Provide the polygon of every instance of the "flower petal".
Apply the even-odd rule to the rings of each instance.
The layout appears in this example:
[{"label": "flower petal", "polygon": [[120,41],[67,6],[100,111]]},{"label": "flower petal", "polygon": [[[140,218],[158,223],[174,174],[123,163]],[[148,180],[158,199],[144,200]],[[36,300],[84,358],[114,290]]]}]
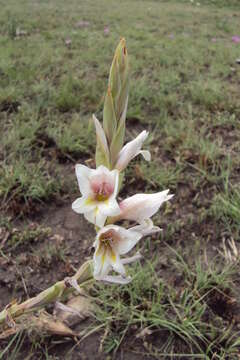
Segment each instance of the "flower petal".
[{"label": "flower petal", "polygon": [[162,229],[157,226],[154,226],[152,220],[150,219],[146,219],[139,225],[133,227],[128,230],[131,231],[136,231],[141,233],[143,237],[154,233],[162,231]]},{"label": "flower petal", "polygon": [[[119,154],[116,163],[114,167],[120,171],[124,170],[130,161],[136,156],[140,153],[143,142],[145,141],[148,135],[148,131],[144,130],[133,140],[127,143],[122,149]],[[149,154],[143,153],[143,156],[149,158]]]},{"label": "flower petal", "polygon": [[81,192],[83,196],[89,196],[90,192],[91,194],[90,182],[90,178],[92,174],[93,170],[84,165],[78,164],[75,166],[75,170],[78,183],[80,191]]},{"label": "flower petal", "polygon": [[151,153],[147,150],[143,150],[139,151],[139,155],[140,153],[146,161],[151,161]]},{"label": "flower petal", "polygon": [[142,237],[142,233],[138,232],[127,230],[121,227],[118,227],[119,240],[115,242],[113,246],[115,251],[121,255],[123,255],[130,251],[139,241]]},{"label": "flower petal", "polygon": [[119,182],[119,171],[116,169],[112,171],[111,172],[114,177],[114,181],[115,185],[113,195],[114,199],[117,196],[118,192],[119,188],[118,190]]},{"label": "flower petal", "polygon": [[109,257],[107,254],[107,252],[104,246],[102,246],[99,244],[95,251],[93,261],[94,259],[94,277],[99,276],[101,277],[107,275],[107,274],[111,268],[111,265]]},{"label": "flower petal", "polygon": [[86,212],[93,211],[96,206],[95,202],[90,199],[91,198],[82,197],[81,198],[77,198],[72,204],[72,209],[77,213],[82,214]]},{"label": "flower petal", "polygon": [[126,277],[120,276],[122,275],[115,276],[107,275],[102,277],[96,276],[95,277],[96,280],[102,281],[110,283],[121,284],[126,284],[130,283],[132,279],[131,278],[130,276]]},{"label": "flower petal", "polygon": [[107,216],[101,213],[99,210],[98,206],[96,206],[93,210],[88,212],[84,213],[84,217],[90,222],[101,228],[104,226]]},{"label": "flower petal", "polygon": [[122,264],[129,264],[138,260],[142,258],[143,257],[138,251],[134,256],[122,259],[121,262],[122,260]]},{"label": "flower petal", "polygon": [[115,250],[112,250],[112,254],[115,256],[111,256],[110,260],[111,262],[111,264],[115,272],[116,271],[118,273],[122,275],[125,275],[126,272],[124,267],[122,263],[118,254],[113,251]]},{"label": "flower petal", "polygon": [[120,208],[116,200],[114,199],[110,200],[110,199],[100,204],[99,205],[99,211],[103,214],[107,216],[115,216],[120,214],[121,212]]},{"label": "flower petal", "polygon": [[167,201],[171,199],[174,195],[168,195],[169,190],[164,191],[153,194],[137,194],[124,200],[120,204],[121,214],[112,220],[116,221],[122,219],[126,219],[139,222],[140,223],[149,218],[153,216],[159,209],[162,204]]}]

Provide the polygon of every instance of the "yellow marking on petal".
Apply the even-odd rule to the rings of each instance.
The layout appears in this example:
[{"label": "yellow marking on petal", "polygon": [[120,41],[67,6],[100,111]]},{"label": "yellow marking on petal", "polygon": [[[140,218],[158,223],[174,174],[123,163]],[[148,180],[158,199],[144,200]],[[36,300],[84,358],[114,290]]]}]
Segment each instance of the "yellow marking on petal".
[{"label": "yellow marking on petal", "polygon": [[96,202],[90,197],[88,197],[85,201],[84,205],[89,206],[87,205],[92,205]]},{"label": "yellow marking on petal", "polygon": [[97,206],[94,210],[95,216],[96,216],[99,211],[99,208]]},{"label": "yellow marking on petal", "polygon": [[103,266],[105,261],[106,255],[106,251],[104,251],[101,258],[101,264],[103,268]]},{"label": "yellow marking on petal", "polygon": [[111,258],[114,263],[116,262],[116,255],[112,249],[111,247],[110,249],[110,254]]}]

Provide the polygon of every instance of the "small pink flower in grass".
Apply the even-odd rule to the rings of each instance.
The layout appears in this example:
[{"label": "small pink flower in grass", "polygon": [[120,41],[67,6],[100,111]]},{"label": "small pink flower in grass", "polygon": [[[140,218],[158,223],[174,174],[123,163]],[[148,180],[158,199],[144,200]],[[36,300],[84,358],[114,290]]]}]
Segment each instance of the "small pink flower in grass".
[{"label": "small pink flower in grass", "polygon": [[232,41],[235,43],[240,43],[240,36],[234,35],[236,36],[232,36]]},{"label": "small pink flower in grass", "polygon": [[110,31],[110,28],[107,26],[105,26],[104,29],[104,34],[105,36],[109,35]]},{"label": "small pink flower in grass", "polygon": [[118,170],[113,170],[111,171],[107,168],[101,165],[96,169],[91,169],[83,165],[76,165],[76,174],[81,194],[82,192],[82,197],[75,200],[72,205],[72,209],[76,212],[84,215],[87,220],[99,227],[103,227],[108,216],[118,215],[120,213],[120,209],[116,199],[118,188],[118,184],[119,174]]},{"label": "small pink flower in grass", "polygon": [[72,40],[69,38],[68,37],[65,41],[65,45],[68,47],[70,47],[72,43]]},{"label": "small pink flower in grass", "polygon": [[217,40],[215,37],[211,39],[212,42],[216,42]]}]

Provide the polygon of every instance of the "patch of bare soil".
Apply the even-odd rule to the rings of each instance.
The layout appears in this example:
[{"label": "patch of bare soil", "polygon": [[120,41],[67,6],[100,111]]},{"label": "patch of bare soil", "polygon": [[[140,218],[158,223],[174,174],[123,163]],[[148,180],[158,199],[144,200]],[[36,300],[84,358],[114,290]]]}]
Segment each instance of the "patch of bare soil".
[{"label": "patch of bare soil", "polygon": [[0,104],[0,112],[6,112],[10,113],[14,112],[18,112],[18,109],[21,104],[17,101],[13,101],[9,99],[10,100],[5,100],[1,103]]},{"label": "patch of bare soil", "polygon": [[75,268],[78,268],[91,254],[91,245],[95,236],[93,228],[87,224],[83,217],[78,215],[73,212],[70,203],[60,207],[52,206],[42,214],[41,218],[36,218],[34,223],[29,222],[29,226],[36,227],[40,225],[44,228],[51,228],[50,234],[38,242],[33,241],[20,245],[1,259],[0,280],[0,304],[1,308],[11,301],[14,293],[14,298],[21,299],[33,296],[55,282],[73,274]]}]

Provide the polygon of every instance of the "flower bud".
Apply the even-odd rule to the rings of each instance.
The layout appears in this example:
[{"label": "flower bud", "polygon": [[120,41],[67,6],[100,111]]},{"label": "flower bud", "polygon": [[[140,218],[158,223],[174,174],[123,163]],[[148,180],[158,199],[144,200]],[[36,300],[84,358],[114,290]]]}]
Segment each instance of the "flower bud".
[{"label": "flower bud", "polygon": [[111,66],[108,85],[108,89],[105,100],[103,115],[103,125],[108,141],[110,149],[110,156],[112,167],[116,159],[118,154],[122,148],[124,142],[125,130],[125,124],[128,100],[129,76],[128,56],[127,52],[125,39],[122,38],[115,52],[113,61]]}]

